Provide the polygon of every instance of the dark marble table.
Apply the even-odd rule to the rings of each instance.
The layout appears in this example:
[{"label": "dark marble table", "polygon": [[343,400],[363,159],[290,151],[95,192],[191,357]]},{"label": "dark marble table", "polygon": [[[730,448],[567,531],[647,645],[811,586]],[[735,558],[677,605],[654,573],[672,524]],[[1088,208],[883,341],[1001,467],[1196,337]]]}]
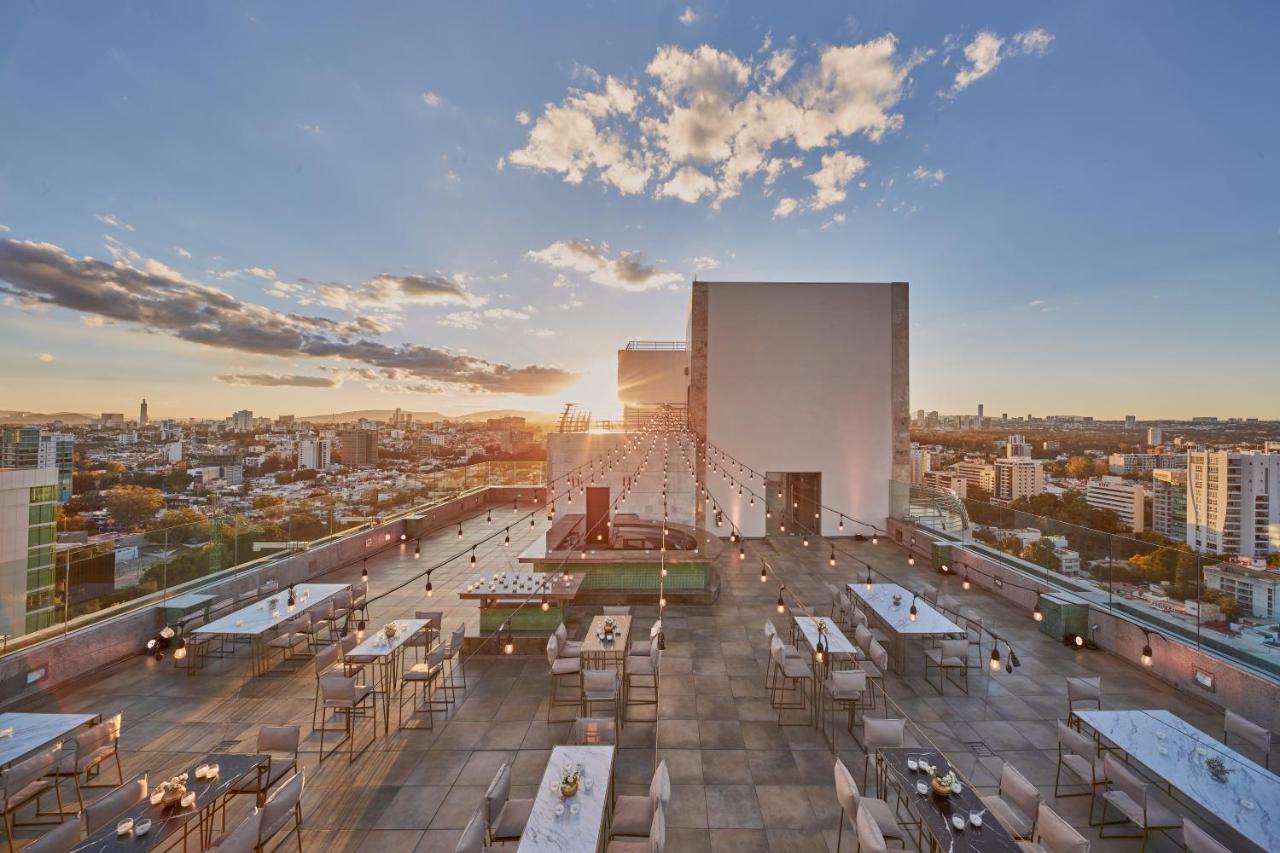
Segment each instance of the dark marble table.
[{"label": "dark marble table", "polygon": [[56,743],[61,741],[83,726],[101,721],[99,714],[64,714],[11,712],[0,714],[0,733],[11,729],[12,733],[0,738],[0,767],[5,767]]},{"label": "dark marble table", "polygon": [[[924,759],[936,768],[939,776],[953,771],[943,754],[935,749],[916,749],[903,747],[879,750],[888,779],[901,791],[902,798],[921,821],[931,851],[947,853],[1019,853],[1019,847],[1010,832],[986,809],[978,793],[966,779],[960,778],[962,790],[944,798],[931,792],[919,794],[916,786],[918,782],[930,783],[928,773],[911,770],[906,763],[908,758]],[[955,814],[965,819],[964,829],[956,829],[951,822]],[[969,821],[970,815],[975,813],[981,816],[982,826],[974,827]]]}]

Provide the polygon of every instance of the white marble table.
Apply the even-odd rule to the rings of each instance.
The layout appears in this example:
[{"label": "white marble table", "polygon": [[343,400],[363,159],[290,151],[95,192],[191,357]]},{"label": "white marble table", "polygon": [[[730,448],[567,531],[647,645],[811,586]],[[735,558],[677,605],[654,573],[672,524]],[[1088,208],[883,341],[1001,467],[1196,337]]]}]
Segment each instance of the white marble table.
[{"label": "white marble table", "polygon": [[296,604],[294,613],[289,612],[287,607],[288,589],[280,589],[272,596],[279,599],[277,609],[272,611],[267,600],[248,605],[229,614],[195,629],[193,633],[199,634],[235,636],[260,636],[284,622],[349,588],[350,584],[299,584],[294,587]]},{"label": "white marble table", "polygon": [[[556,746],[552,752],[537,792],[533,808],[517,849],[521,853],[595,853],[605,845],[605,814],[611,798],[610,790],[615,749],[613,745],[583,746]],[[560,797],[559,784],[566,763],[575,763],[581,767],[582,779],[577,794],[567,800]],[[563,814],[556,815],[556,807],[564,804]],[[580,806],[577,814],[572,813],[572,804]],[[588,778],[592,782],[589,789],[586,783]]]},{"label": "white marble table", "polygon": [[[1210,813],[1264,850],[1280,851],[1280,777],[1233,750],[1216,739],[1165,710],[1076,711],[1077,716],[1106,739]],[[1226,781],[1218,782],[1210,772],[1206,762],[1212,758],[1220,759],[1226,771]]]},{"label": "white marble table", "polygon": [[385,626],[369,633],[366,639],[353,648],[345,657],[354,662],[375,664],[375,693],[382,692],[385,698],[383,702],[384,732],[389,732],[389,721],[390,695],[399,677],[399,667],[401,663],[401,651],[412,637],[426,629],[431,621],[424,619],[401,619],[393,621],[397,628],[396,635],[390,638],[386,637]]},{"label": "white marble table", "polygon": [[98,714],[67,714],[10,712],[0,714],[0,731],[12,729],[12,734],[6,737],[0,737],[0,767],[5,767],[64,739],[80,727],[101,721]]},{"label": "white marble table", "polygon": [[856,656],[858,649],[842,632],[833,619],[825,617],[801,617],[794,618],[798,629],[811,649],[816,650],[819,637],[818,628],[818,623],[822,623],[826,626],[825,643],[830,655],[834,657]]},{"label": "white marble table", "polygon": [[[909,612],[914,598],[911,592],[898,584],[890,583],[872,583],[870,591],[863,583],[851,583],[846,586],[854,596],[860,600],[892,638],[893,647],[891,656],[895,663],[895,669],[901,673],[906,671],[906,641],[944,637],[967,636],[965,630],[953,622],[922,598],[915,598],[916,618],[912,620]],[[893,596],[900,596],[901,602],[895,605]]]}]

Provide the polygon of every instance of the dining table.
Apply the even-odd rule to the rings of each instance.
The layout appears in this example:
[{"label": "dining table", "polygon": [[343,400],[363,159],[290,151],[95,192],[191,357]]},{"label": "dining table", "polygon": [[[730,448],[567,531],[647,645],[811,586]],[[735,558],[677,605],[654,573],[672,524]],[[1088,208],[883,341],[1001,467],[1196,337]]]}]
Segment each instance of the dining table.
[{"label": "dining table", "polygon": [[[822,693],[821,682],[825,681],[833,668],[847,668],[853,665],[859,651],[855,644],[846,637],[833,619],[825,617],[795,616],[794,623],[798,634],[810,651],[811,662],[815,678],[811,679],[812,700],[815,711],[813,718],[814,724],[821,728],[822,709],[821,704]],[[820,639],[822,643],[823,653],[820,661],[817,652]]]},{"label": "dining table", "polygon": [[1265,851],[1280,851],[1280,777],[1165,709],[1133,709],[1129,710],[1077,710],[1076,715],[1102,739],[1118,749],[1248,841]]},{"label": "dining table", "polygon": [[43,749],[52,747],[82,727],[101,723],[100,714],[0,712],[0,768],[7,767]]},{"label": "dining table", "polygon": [[[610,803],[615,749],[614,745],[562,745],[553,748],[537,791],[529,818],[517,848],[518,853],[598,853],[605,845],[608,837],[606,822]],[[581,774],[577,790],[567,797],[563,792],[562,780],[566,772],[572,769]]]},{"label": "dining table", "polygon": [[[867,609],[876,622],[889,636],[891,665],[898,674],[905,674],[907,667],[906,654],[908,642],[946,638],[967,637],[967,632],[924,599],[914,595],[907,589],[895,583],[848,583],[847,588]],[[911,612],[912,604],[917,609],[913,619]]]},{"label": "dining table", "polygon": [[287,604],[289,590],[278,590],[268,599],[250,604],[194,629],[192,633],[196,635],[247,638],[252,641],[253,671],[255,675],[265,675],[267,655],[266,642],[281,625],[309,609],[323,603],[350,588],[349,584],[306,583],[292,586],[295,603],[292,608]]},{"label": "dining table", "polygon": [[[382,708],[384,720],[384,733],[389,732],[390,695],[398,681],[404,650],[413,637],[427,631],[432,621],[425,619],[398,619],[370,633],[365,639],[345,654],[345,660],[349,663],[372,665],[374,678],[372,684],[375,694],[381,692],[383,696]],[[386,629],[394,625],[394,633],[389,636]]]},{"label": "dining table", "polygon": [[[583,669],[592,668],[602,668],[613,663],[620,671],[624,665],[629,646],[629,637],[632,620],[631,615],[597,615],[592,619],[581,647],[581,657]],[[612,620],[615,627],[611,639],[606,639],[604,631],[605,620]]]},{"label": "dining table", "polygon": [[[880,748],[877,759],[882,776],[896,789],[899,799],[918,820],[923,839],[927,841],[929,853],[1020,853],[1021,849],[1013,835],[986,807],[979,792],[951,766],[945,755],[936,748]],[[929,771],[920,767],[922,760],[939,778],[953,772],[957,783],[945,796],[934,792]]]}]

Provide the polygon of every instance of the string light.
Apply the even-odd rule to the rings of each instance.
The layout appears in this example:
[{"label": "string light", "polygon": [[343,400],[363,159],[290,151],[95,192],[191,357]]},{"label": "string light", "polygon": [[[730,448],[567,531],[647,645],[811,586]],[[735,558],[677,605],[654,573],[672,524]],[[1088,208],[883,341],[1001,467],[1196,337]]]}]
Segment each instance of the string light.
[{"label": "string light", "polygon": [[838,531],[844,531],[844,518],[841,514],[838,526]]},{"label": "string light", "polygon": [[767,572],[765,567],[762,562],[760,573],[760,580],[762,583],[767,581]]},{"label": "string light", "polygon": [[459,522],[457,530],[456,538],[460,541],[463,537],[463,530],[461,522]]},{"label": "string light", "polygon": [[509,528],[507,528],[505,532],[504,539],[504,547],[508,547],[510,544],[510,539]]},{"label": "string light", "polygon": [[962,589],[968,591],[971,587],[971,585],[967,569],[962,582]]},{"label": "string light", "polygon": [[362,580],[367,586],[369,576],[368,572],[367,563],[367,558],[365,558],[362,564],[362,568],[361,575]]},{"label": "string light", "polygon": [[1001,659],[998,647],[998,639],[993,645],[989,664],[991,671],[998,672],[1001,667]]},{"label": "string light", "polygon": [[425,586],[425,592],[427,597],[429,598],[433,596],[433,588],[429,572]]},{"label": "string light", "polygon": [[1032,611],[1032,618],[1037,622],[1043,622],[1044,615],[1038,599]]},{"label": "string light", "polygon": [[420,540],[416,540],[415,543],[414,559],[417,560],[421,558]]},{"label": "string light", "polygon": [[836,565],[836,558],[834,546],[832,546],[829,557],[829,565],[833,567]]},{"label": "string light", "polygon": [[486,522],[488,526],[492,526],[492,512],[490,509],[487,513]]},{"label": "string light", "polygon": [[472,546],[469,560],[471,568],[475,568],[477,564],[476,550],[475,546]]},{"label": "string light", "polygon": [[918,610],[916,604],[916,597],[913,595],[912,603],[909,609],[909,620],[916,623],[918,615]]},{"label": "string light", "polygon": [[873,585],[872,570],[870,565],[868,564],[866,577],[865,584],[865,589],[869,591],[871,590]]},{"label": "string light", "polygon": [[785,605],[783,597],[783,590],[785,590],[785,585],[780,588],[776,604],[777,613],[781,614],[785,613]]}]

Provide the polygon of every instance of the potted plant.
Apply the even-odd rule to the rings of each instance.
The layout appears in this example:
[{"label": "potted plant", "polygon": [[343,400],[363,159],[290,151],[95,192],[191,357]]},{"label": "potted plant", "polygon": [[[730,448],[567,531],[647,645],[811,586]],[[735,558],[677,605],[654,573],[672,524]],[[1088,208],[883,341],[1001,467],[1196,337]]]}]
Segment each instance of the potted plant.
[{"label": "potted plant", "polygon": [[560,789],[562,797],[567,798],[574,796],[578,792],[580,780],[580,771],[576,768],[572,768],[563,773],[560,785]]}]

